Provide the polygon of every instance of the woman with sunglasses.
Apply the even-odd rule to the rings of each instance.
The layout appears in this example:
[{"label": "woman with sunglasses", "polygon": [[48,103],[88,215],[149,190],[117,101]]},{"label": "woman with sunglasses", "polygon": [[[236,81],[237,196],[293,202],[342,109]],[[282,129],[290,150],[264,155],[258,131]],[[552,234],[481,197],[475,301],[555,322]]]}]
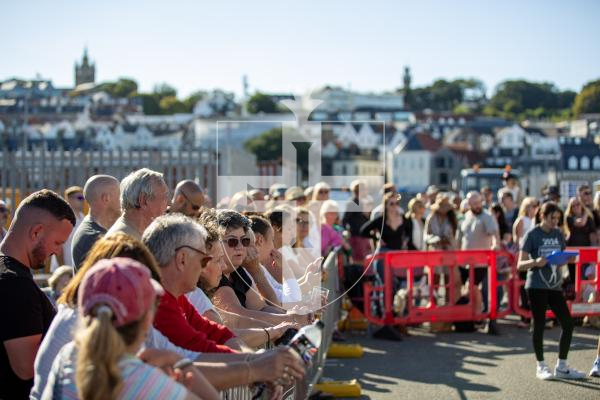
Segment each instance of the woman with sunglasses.
[{"label": "woman with sunglasses", "polygon": [[[199,313],[212,320],[207,314],[211,309],[203,309],[197,305],[203,306],[204,300],[198,304],[199,290],[211,306],[210,297],[212,297],[219,284],[222,277],[222,270],[226,268],[224,251],[219,239],[219,232],[216,223],[205,223],[204,226],[208,234],[206,241],[206,247],[210,258],[203,268],[198,281],[198,289],[186,296],[191,303],[195,306]],[[246,321],[241,321],[241,316],[224,311],[225,324],[240,338],[249,346],[255,348],[267,344],[271,341],[279,338],[290,328],[296,327],[291,322],[284,322],[274,326],[245,317],[243,318],[250,321],[249,327]],[[212,313],[217,315],[220,320],[219,323],[224,323],[215,309],[212,307]],[[240,322],[244,322],[246,326],[240,326]]]},{"label": "woman with sunglasses", "polygon": [[[565,249],[565,239],[558,226],[561,216],[559,207],[554,202],[548,202],[542,205],[539,215],[541,219],[540,223],[525,235],[523,246],[519,253],[518,271],[527,271],[527,279],[525,285],[531,308],[533,320],[533,345],[537,361],[536,378],[543,380],[550,380],[554,378],[569,379],[582,379],[585,374],[568,366],[566,361],[571,342],[574,323],[562,292],[561,279],[562,275],[561,270],[562,265],[550,265],[546,257],[555,251],[561,251]],[[547,308],[551,309],[560,323],[562,330],[559,345],[559,357],[553,374],[551,370],[544,360],[543,347],[543,340],[546,312]]]},{"label": "woman with sunglasses", "polygon": [[221,281],[213,297],[214,304],[230,312],[251,317],[275,325],[284,322],[298,323],[302,325],[310,322],[309,315],[284,314],[282,309],[268,305],[261,296],[248,272],[243,267],[251,241],[249,236],[250,222],[246,217],[232,210],[223,210],[218,215],[218,224],[225,251],[225,267]]}]

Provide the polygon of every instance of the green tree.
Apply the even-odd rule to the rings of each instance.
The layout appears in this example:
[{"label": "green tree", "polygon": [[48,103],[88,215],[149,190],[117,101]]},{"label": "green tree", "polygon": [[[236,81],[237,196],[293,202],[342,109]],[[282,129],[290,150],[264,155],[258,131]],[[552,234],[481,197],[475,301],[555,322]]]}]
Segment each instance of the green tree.
[{"label": "green tree", "polygon": [[153,91],[154,95],[155,94],[161,99],[165,97],[177,97],[177,92],[175,88],[171,86],[166,83],[162,83],[154,86]]},{"label": "green tree", "polygon": [[576,115],[587,113],[600,113],[600,80],[596,80],[588,83],[585,85],[575,99],[573,109],[573,113]]},{"label": "green tree", "polygon": [[156,95],[151,93],[143,93],[139,95],[142,101],[142,106],[144,114],[149,115],[157,115],[161,113],[160,106],[160,101]]},{"label": "green tree", "polygon": [[540,118],[547,118],[558,115],[562,115],[564,109],[570,108],[574,97],[571,91],[560,92],[553,84],[546,82],[539,83],[522,80],[509,80],[501,83],[497,86],[496,90],[484,112],[489,115],[500,116],[511,119]]},{"label": "green tree", "polygon": [[[281,128],[274,128],[259,135],[246,141],[244,144],[245,149],[256,156],[258,161],[270,161],[281,160],[283,152],[283,136]],[[311,143],[300,142],[299,135],[294,132],[289,132],[290,140],[294,143],[296,138],[298,139],[294,145],[297,150],[297,161],[298,167],[302,172],[304,180],[308,177],[308,151]]]},{"label": "green tree", "polygon": [[183,104],[184,103],[186,108],[186,112],[190,112],[189,113],[193,112],[194,107],[198,101],[207,96],[207,92],[202,90],[201,90],[194,92],[187,97],[187,98],[183,100]]},{"label": "green tree", "polygon": [[273,113],[277,111],[277,106],[270,96],[260,92],[256,92],[250,99],[249,98],[247,107],[249,112],[254,114],[262,112],[267,113]]},{"label": "green tree", "polygon": [[160,111],[161,114],[169,115],[177,113],[184,113],[187,111],[186,106],[183,102],[179,100],[174,96],[166,96],[161,99],[159,103]]},{"label": "green tree", "polygon": [[114,97],[121,98],[127,98],[133,96],[137,94],[138,86],[137,82],[135,80],[127,78],[119,78],[119,80],[115,83],[114,88]]}]

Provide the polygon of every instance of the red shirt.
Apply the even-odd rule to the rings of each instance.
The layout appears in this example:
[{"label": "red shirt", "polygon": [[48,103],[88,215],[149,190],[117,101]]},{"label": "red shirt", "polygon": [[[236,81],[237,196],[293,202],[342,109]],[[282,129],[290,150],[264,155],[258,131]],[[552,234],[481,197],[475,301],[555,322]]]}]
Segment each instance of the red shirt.
[{"label": "red shirt", "polygon": [[161,298],[154,320],[154,327],[169,339],[173,344],[192,351],[214,353],[236,353],[236,351],[223,344],[235,336],[227,327],[221,325],[211,321],[200,315],[184,295],[175,298],[172,294],[165,290],[164,294]]}]

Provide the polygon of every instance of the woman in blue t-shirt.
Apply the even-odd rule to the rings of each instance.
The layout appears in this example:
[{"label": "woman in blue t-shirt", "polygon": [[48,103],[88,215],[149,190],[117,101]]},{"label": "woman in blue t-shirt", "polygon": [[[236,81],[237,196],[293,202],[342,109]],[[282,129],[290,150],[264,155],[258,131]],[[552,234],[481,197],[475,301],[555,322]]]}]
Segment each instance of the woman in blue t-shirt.
[{"label": "woman in blue t-shirt", "polygon": [[[540,210],[540,223],[526,234],[522,248],[519,254],[518,270],[527,272],[525,287],[529,299],[533,320],[533,345],[537,361],[536,378],[543,380],[549,380],[554,378],[571,379],[582,379],[585,374],[568,366],[566,361],[571,341],[574,324],[565,299],[562,292],[561,279],[561,265],[550,265],[546,257],[555,251],[565,250],[565,240],[563,234],[557,227],[561,217],[561,210],[555,203],[549,202],[543,205]],[[551,370],[545,362],[543,352],[543,339],[546,311],[548,307],[553,311],[560,323],[562,329],[559,346],[559,358],[553,375]]]}]

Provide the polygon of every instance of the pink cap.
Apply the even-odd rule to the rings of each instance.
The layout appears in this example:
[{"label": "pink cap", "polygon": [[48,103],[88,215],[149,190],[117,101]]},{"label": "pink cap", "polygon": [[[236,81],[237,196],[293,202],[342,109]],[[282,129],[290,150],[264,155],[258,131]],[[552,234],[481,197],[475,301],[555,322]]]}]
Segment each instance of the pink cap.
[{"label": "pink cap", "polygon": [[92,309],[99,304],[105,304],[112,310],[114,317],[113,326],[118,327],[139,320],[151,307],[155,301],[157,296],[162,296],[164,291],[160,284],[151,278],[149,269],[142,264],[132,259],[118,257],[111,259],[103,259],[94,264],[85,275],[78,291],[78,303],[80,311],[85,315],[90,315]]}]

